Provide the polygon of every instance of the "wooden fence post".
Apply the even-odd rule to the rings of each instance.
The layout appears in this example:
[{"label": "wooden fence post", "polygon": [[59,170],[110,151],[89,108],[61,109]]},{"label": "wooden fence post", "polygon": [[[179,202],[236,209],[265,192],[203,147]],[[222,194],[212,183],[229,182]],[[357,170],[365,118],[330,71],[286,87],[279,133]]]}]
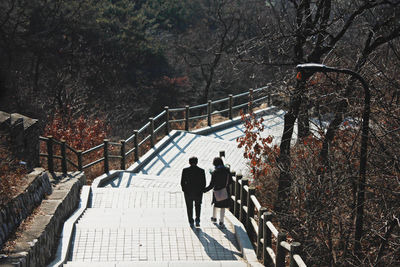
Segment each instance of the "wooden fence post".
[{"label": "wooden fence post", "polygon": [[239,182],[242,178],[244,176],[240,175],[237,175],[236,178],[234,194],[235,194],[234,211],[234,216],[237,218],[239,218],[239,210],[240,204],[239,206],[238,201],[240,198],[240,186]]},{"label": "wooden fence post", "polygon": [[78,166],[78,170],[81,171],[83,170],[82,161],[82,150],[78,150],[77,152]]},{"label": "wooden fence post", "polygon": [[139,160],[139,155],[138,140],[138,130],[134,130],[134,158],[135,162]]},{"label": "wooden fence post", "polygon": [[[229,189],[231,196],[232,194],[234,195],[235,186],[235,182],[234,182],[229,185],[230,189],[230,191]],[[230,209],[231,213],[234,213],[234,202],[231,201],[230,204],[229,211]],[[234,171],[232,171],[230,172],[232,177],[235,176],[236,176],[236,172]]]},{"label": "wooden fence post", "polygon": [[248,102],[249,100],[248,108],[249,106],[249,111],[252,112],[253,110],[253,89],[249,89],[249,97]]},{"label": "wooden fence post", "polygon": [[185,131],[189,131],[189,105],[186,105],[185,108]]},{"label": "wooden fence post", "polygon": [[[258,211],[257,218],[258,216],[258,229],[257,242],[256,253],[258,258],[261,258],[264,254],[262,250],[263,249],[263,245],[261,241],[261,240],[263,237],[263,233],[264,227],[263,229],[264,221],[264,213],[268,210],[264,207],[261,207]],[[266,240],[262,241],[265,242],[265,241]]]},{"label": "wooden fence post", "polygon": [[272,233],[270,229],[267,225],[267,222],[272,220],[272,213],[270,212],[264,212],[263,219],[263,262],[265,266],[272,266],[272,260],[270,257],[269,253],[267,253],[267,247],[271,248],[272,246]]},{"label": "wooden fence post", "polygon": [[252,200],[251,201],[251,196],[255,194],[255,188],[254,186],[250,186],[248,190],[247,199],[247,206],[248,210],[245,222],[245,226],[248,232],[253,228],[249,226],[251,225],[250,218],[254,218],[254,204]]},{"label": "wooden fence post", "polygon": [[210,100],[208,100],[207,111],[207,125],[210,126],[212,125],[211,120],[211,115],[212,105],[212,101]]},{"label": "wooden fence post", "polygon": [[120,140],[121,146],[120,154],[121,158],[121,170],[125,170],[127,168],[125,167],[126,165],[125,148],[126,141],[124,140]]},{"label": "wooden fence post", "polygon": [[61,160],[62,170],[63,174],[67,174],[67,167],[66,150],[66,142],[65,140],[61,140],[61,155],[62,159]]},{"label": "wooden fence post", "polygon": [[150,125],[150,147],[153,148],[154,146],[154,120],[151,116],[149,119]]},{"label": "wooden fence post", "polygon": [[53,154],[53,137],[51,136],[46,137],[48,138],[47,143],[46,141],[47,146],[48,162],[48,168],[49,172],[53,173],[54,171]]},{"label": "wooden fence post", "polygon": [[166,116],[165,114],[166,118],[166,135],[169,135],[170,130],[169,121],[169,107],[167,106],[163,107],[165,108]]},{"label": "wooden fence post", "polygon": [[297,263],[295,261],[293,257],[295,254],[299,254],[300,246],[301,244],[298,242],[293,242],[292,244],[291,242],[290,249],[290,267],[297,267]]},{"label": "wooden fence post", "polygon": [[279,232],[278,235],[276,247],[277,252],[276,253],[276,267],[285,267],[285,252],[286,254],[285,248],[280,245],[280,244],[282,241],[286,241],[286,233]]},{"label": "wooden fence post", "polygon": [[245,215],[244,207],[247,206],[246,200],[247,202],[247,197],[246,195],[247,193],[245,189],[245,186],[248,186],[248,180],[249,179],[245,178],[243,180],[242,178],[242,183],[240,189],[241,189],[240,196],[240,207],[239,218],[240,222],[244,223]]},{"label": "wooden fence post", "polygon": [[108,139],[104,139],[104,154],[103,152],[104,156],[104,172],[107,173],[109,172],[109,161],[108,148],[108,144],[109,140]]},{"label": "wooden fence post", "polygon": [[228,106],[229,110],[229,119],[231,119],[232,121],[233,115],[233,95],[231,94],[229,94],[229,108]]}]

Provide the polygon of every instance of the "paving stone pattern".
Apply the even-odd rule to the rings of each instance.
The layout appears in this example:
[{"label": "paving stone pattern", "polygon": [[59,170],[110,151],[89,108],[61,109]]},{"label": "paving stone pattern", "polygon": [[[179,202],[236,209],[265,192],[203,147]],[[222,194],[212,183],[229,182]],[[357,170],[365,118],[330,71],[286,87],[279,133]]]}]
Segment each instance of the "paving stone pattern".
[{"label": "paving stone pattern", "polygon": [[[91,205],[77,223],[69,261],[65,266],[230,266],[248,266],[240,252],[234,233],[233,225],[225,219],[226,228],[222,229],[210,220],[212,212],[211,201],[211,192],[204,194],[200,227],[191,228],[188,222],[183,194],[180,186],[181,170],[188,165],[188,159],[192,156],[197,156],[199,160],[198,165],[206,170],[207,184],[210,180],[210,172],[213,158],[219,155],[219,151],[225,151],[225,161],[230,164],[232,170],[244,173],[246,169],[246,163],[243,158],[243,150],[237,148],[236,138],[243,135],[243,125],[237,125],[227,129],[215,132],[208,136],[204,136],[183,132],[178,135],[137,173],[125,172],[108,183],[102,188],[93,188]],[[283,112],[278,110],[277,114],[265,116],[266,134],[279,135],[283,126]]]}]

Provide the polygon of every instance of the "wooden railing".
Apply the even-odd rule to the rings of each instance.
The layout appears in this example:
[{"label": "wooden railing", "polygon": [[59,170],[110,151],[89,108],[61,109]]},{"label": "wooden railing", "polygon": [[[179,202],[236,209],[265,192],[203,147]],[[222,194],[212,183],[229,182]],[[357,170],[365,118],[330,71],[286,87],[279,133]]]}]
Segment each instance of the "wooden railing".
[{"label": "wooden railing", "polygon": [[[66,173],[70,170],[77,170],[81,171],[104,162],[104,172],[108,174],[110,167],[110,160],[120,160],[120,169],[125,170],[128,162],[135,162],[150,148],[154,147],[156,141],[164,136],[169,134],[174,125],[184,125],[184,130],[189,131],[192,129],[191,124],[197,121],[207,119],[207,126],[212,126],[212,118],[216,115],[225,115],[227,119],[231,119],[239,114],[239,109],[245,112],[262,103],[271,104],[271,98],[272,94],[268,92],[269,86],[266,86],[236,95],[231,94],[225,98],[217,100],[210,100],[204,104],[193,106],[186,106],[182,108],[173,108],[165,107],[163,111],[155,117],[151,117],[143,127],[138,130],[133,131],[133,134],[126,139],[118,142],[112,142],[108,139],[104,139],[103,143],[84,151],[78,150],[71,147],[63,140],[55,140],[52,136],[40,137],[39,140],[46,143],[46,153],[40,153],[41,157],[47,158],[47,168],[50,172],[59,171]],[[94,158],[89,156],[95,153],[103,150],[102,156],[90,162],[85,163],[85,158]],[[112,147],[119,147],[119,154],[114,154],[110,153]],[[54,163],[55,160],[59,160],[61,164],[57,164],[57,169]],[[60,152],[56,155],[55,150]],[[58,145],[58,149],[53,149]]]},{"label": "wooden railing", "polygon": [[286,266],[287,261],[290,267],[303,267],[307,266],[299,255],[300,251],[300,242],[286,242],[287,233],[278,231],[271,221],[274,215],[260,204],[255,195],[255,188],[249,185],[249,180],[240,175],[236,175],[235,172],[232,172],[234,182],[231,185],[230,191],[232,200],[230,210],[235,217],[243,223],[250,238],[255,246],[257,257],[262,260],[264,266],[270,266],[281,267]]},{"label": "wooden railing", "polygon": [[[60,160],[61,172],[68,173],[68,165],[81,172],[104,161],[104,172],[108,174],[110,159],[120,159],[120,169],[125,170],[128,157],[133,156],[134,161],[139,160],[140,152],[145,153],[147,147],[153,147],[158,137],[168,135],[171,130],[171,125],[177,124],[182,125],[186,131],[191,130],[190,123],[195,120],[202,120],[207,119],[207,125],[212,127],[212,117],[217,114],[226,114],[227,119],[231,119],[238,114],[239,110],[248,111],[263,101],[270,106],[272,94],[266,93],[267,86],[236,95],[230,95],[226,98],[214,101],[209,100],[208,103],[190,107],[178,108],[171,109],[167,107],[158,115],[149,119],[145,125],[126,139],[119,142],[112,142],[106,139],[100,144],[85,151],[76,150],[68,145],[63,140],[59,141],[50,136],[40,137],[40,141],[45,142],[47,153],[41,153],[40,156],[47,158],[47,167],[50,172],[55,172],[54,160]],[[285,266],[287,261],[293,267],[297,266],[302,267],[306,266],[299,254],[300,242],[286,242],[286,233],[278,231],[271,221],[273,214],[260,204],[255,195],[255,188],[249,185],[249,180],[232,172],[234,183],[231,184],[232,200],[231,212],[243,223],[249,236],[255,245],[257,257],[262,260],[265,266]],[[99,154],[101,150],[102,157],[84,165],[83,157],[95,153]],[[118,156],[109,152],[111,147],[119,147]],[[58,145],[60,153],[56,156],[53,148]],[[72,160],[68,155],[74,155]]]}]

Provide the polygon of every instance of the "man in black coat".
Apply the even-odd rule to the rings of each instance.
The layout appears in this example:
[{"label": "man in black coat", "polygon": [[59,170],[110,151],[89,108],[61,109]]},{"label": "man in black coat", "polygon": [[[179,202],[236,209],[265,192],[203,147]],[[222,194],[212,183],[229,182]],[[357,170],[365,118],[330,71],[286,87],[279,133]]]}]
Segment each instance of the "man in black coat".
[{"label": "man in black coat", "polygon": [[200,224],[200,214],[203,192],[206,185],[205,171],[197,166],[198,160],[196,157],[191,157],[189,160],[190,167],[184,168],[182,172],[181,185],[184,193],[187,210],[187,213],[190,225],[192,227],[194,226],[193,213],[193,201],[195,204],[195,208],[196,216],[195,220],[197,228]]}]

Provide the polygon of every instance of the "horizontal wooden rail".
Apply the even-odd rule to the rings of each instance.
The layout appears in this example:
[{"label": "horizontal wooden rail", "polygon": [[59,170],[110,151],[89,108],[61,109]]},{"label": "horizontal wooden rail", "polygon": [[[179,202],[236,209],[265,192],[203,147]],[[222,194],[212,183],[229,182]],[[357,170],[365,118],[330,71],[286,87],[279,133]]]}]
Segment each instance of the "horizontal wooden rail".
[{"label": "horizontal wooden rail", "polygon": [[83,166],[83,169],[86,169],[95,165],[102,162],[103,160],[104,162],[104,158],[105,157],[101,158],[92,162],[88,164]]},{"label": "horizontal wooden rail", "polygon": [[114,142],[110,142],[107,144],[120,147],[121,145],[121,143]]},{"label": "horizontal wooden rail", "polygon": [[53,144],[61,145],[61,141],[55,140],[57,139],[53,139]]},{"label": "horizontal wooden rail", "polygon": [[170,108],[169,111],[172,112],[185,111],[185,108]]},{"label": "horizontal wooden rail", "polygon": [[173,119],[175,120],[170,120],[170,122],[182,122],[186,120],[184,119]]},{"label": "horizontal wooden rail", "polygon": [[221,110],[216,110],[212,112],[212,115],[220,114],[226,112],[227,112],[231,109],[225,109]]},{"label": "horizontal wooden rail", "polygon": [[198,116],[194,116],[189,118],[190,120],[201,119],[205,118],[209,115],[200,115]]},{"label": "horizontal wooden rail", "polygon": [[73,153],[77,154],[77,150],[76,150],[72,147],[67,144],[66,143],[66,148],[73,152]]},{"label": "horizontal wooden rail", "polygon": [[135,151],[135,147],[132,148],[124,154],[126,155],[127,156],[130,154]]},{"label": "horizontal wooden rail", "polygon": [[114,158],[119,159],[123,157],[119,155],[118,155],[109,155],[109,158]]},{"label": "horizontal wooden rail", "polygon": [[165,116],[166,112],[165,110],[161,112],[161,113],[154,117],[154,120],[157,120],[163,116]]},{"label": "horizontal wooden rail", "polygon": [[150,126],[150,122],[147,122],[143,127],[139,129],[137,133],[139,134],[143,132]]},{"label": "horizontal wooden rail", "polygon": [[157,133],[162,129],[165,127],[166,127],[166,122],[163,122],[160,126],[155,129],[154,132]]},{"label": "horizontal wooden rail", "polygon": [[261,209],[261,205],[255,196],[253,195],[252,197],[251,195],[251,199],[253,203],[256,210],[259,211]]},{"label": "horizontal wooden rail", "polygon": [[[215,100],[210,100],[205,103],[192,106],[188,106],[177,108],[170,108],[166,106],[163,111],[150,120],[138,130],[137,130],[125,140],[118,142],[106,140],[101,144],[95,146],[84,151],[79,151],[72,147],[62,140],[56,140],[51,136],[44,137],[40,135],[39,140],[46,143],[47,148],[46,153],[40,153],[39,156],[47,158],[47,166],[49,171],[53,172],[55,168],[54,160],[61,160],[62,171],[66,174],[68,165],[81,171],[104,161],[104,171],[108,173],[109,165],[109,159],[119,159],[121,162],[121,169],[125,169],[126,157],[134,152],[134,161],[139,160],[139,153],[145,153],[148,148],[143,146],[150,140],[150,147],[153,147],[157,137],[160,135],[168,135],[170,131],[171,123],[184,123],[185,130],[190,131],[190,126],[189,121],[201,119],[206,119],[208,126],[212,126],[212,115],[227,113],[228,120],[233,118],[233,110],[248,106],[251,101],[256,102],[260,102],[271,97],[264,91],[269,87],[266,86],[235,95],[229,94],[227,97]],[[248,218],[253,209],[246,209],[247,204],[237,198],[238,204],[246,207],[241,209],[237,208],[237,212]],[[98,152],[103,149],[102,158],[96,159],[83,166],[83,157],[87,158],[100,157],[100,155],[89,156],[88,154],[94,152]],[[254,205],[256,212],[260,207],[259,203],[254,201],[252,196],[248,196],[251,197],[248,201],[250,205]],[[109,150],[110,146],[119,148],[119,155],[110,155]],[[247,99],[240,99],[246,103],[234,105],[234,100],[243,97],[247,97]],[[214,110],[221,105],[227,105],[221,110]],[[253,99],[256,92],[264,94],[258,94],[259,99]],[[251,219],[247,218],[248,225],[252,223]],[[193,117],[190,112],[197,109],[200,111],[193,112]],[[70,159],[72,152],[74,155],[74,160]],[[243,194],[249,195],[247,189]],[[171,112],[175,112],[174,116],[171,116]]]},{"label": "horizontal wooden rail", "polygon": [[216,104],[226,102],[230,99],[228,98],[222,98],[224,99],[214,100],[213,99],[212,104]]},{"label": "horizontal wooden rail", "polygon": [[305,267],[307,266],[304,262],[300,255],[296,254],[294,255],[293,256],[294,260],[295,260],[297,265],[300,267]]},{"label": "horizontal wooden rail", "polygon": [[77,169],[78,169],[78,165],[76,164],[71,160],[67,158],[67,160],[66,158],[67,162]]},{"label": "horizontal wooden rail", "polygon": [[244,96],[250,95],[249,94],[249,92],[246,92],[236,95],[233,96],[234,99],[237,98]]},{"label": "horizontal wooden rail", "polygon": [[142,145],[152,137],[149,135],[147,136],[140,142],[138,144],[139,147]]},{"label": "horizontal wooden rail", "polygon": [[101,145],[98,145],[87,150],[82,152],[82,155],[85,155],[94,151],[99,150],[99,149],[104,147],[104,144],[99,144]]},{"label": "horizontal wooden rail", "polygon": [[268,96],[261,97],[255,100],[253,100],[253,103],[256,103],[269,98],[269,94]]},{"label": "horizontal wooden rail", "polygon": [[203,104],[192,106],[189,107],[190,110],[201,108],[207,107],[208,104],[206,103],[207,104]]},{"label": "horizontal wooden rail", "polygon": [[277,238],[279,233],[275,226],[271,223],[273,222],[267,221],[266,224],[269,229],[273,235],[273,236]]},{"label": "horizontal wooden rail", "polygon": [[248,106],[248,103],[245,103],[232,107],[232,109],[237,109]]}]

